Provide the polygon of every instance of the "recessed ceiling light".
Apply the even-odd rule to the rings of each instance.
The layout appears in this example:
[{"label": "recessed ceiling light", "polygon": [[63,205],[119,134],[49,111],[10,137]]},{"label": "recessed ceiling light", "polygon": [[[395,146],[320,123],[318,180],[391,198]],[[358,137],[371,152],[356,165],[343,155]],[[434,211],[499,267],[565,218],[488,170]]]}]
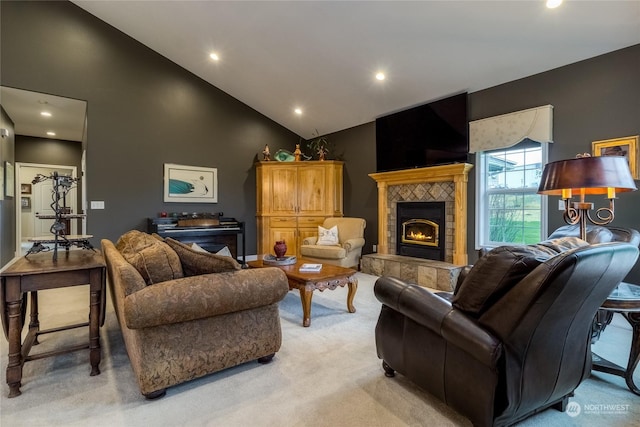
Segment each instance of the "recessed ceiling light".
[{"label": "recessed ceiling light", "polygon": [[563,0],[547,0],[546,3],[547,8],[552,8],[550,9],[556,8],[562,4]]},{"label": "recessed ceiling light", "polygon": [[219,57],[217,53],[213,52],[208,56],[213,60],[216,61],[220,60],[219,59]]},{"label": "recessed ceiling light", "polygon": [[56,133],[52,131],[49,131],[45,133],[50,136],[55,136],[56,134]]},{"label": "recessed ceiling light", "polygon": [[375,76],[376,79],[380,81],[386,80],[385,79],[386,77],[384,73],[382,72],[378,72]]},{"label": "recessed ceiling light", "polygon": [[294,113],[298,115],[302,115],[302,109],[300,108],[295,108],[294,111]]},{"label": "recessed ceiling light", "polygon": [[39,114],[42,116],[47,117],[51,117],[52,115],[51,113],[46,111],[43,111]]}]

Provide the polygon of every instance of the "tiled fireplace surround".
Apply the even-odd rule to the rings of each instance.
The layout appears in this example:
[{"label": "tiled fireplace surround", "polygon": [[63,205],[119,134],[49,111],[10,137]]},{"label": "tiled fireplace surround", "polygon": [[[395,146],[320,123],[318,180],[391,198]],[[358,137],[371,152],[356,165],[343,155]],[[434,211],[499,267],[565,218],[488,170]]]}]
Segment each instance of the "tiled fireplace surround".
[{"label": "tiled fireplace surround", "polygon": [[[434,289],[449,291],[453,289],[462,266],[467,264],[466,236],[468,171],[472,168],[472,164],[463,163],[398,171],[369,174],[378,184],[378,253],[363,256],[361,267],[362,271],[370,274],[392,276]],[[396,255],[397,203],[406,201],[445,201],[445,262]]]}]

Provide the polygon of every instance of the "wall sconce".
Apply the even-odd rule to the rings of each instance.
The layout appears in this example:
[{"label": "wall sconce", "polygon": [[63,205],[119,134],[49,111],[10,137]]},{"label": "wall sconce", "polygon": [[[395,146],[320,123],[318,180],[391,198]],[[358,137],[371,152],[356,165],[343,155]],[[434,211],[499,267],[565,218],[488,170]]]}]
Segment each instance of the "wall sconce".
[{"label": "wall sconce", "polygon": [[[565,205],[563,216],[566,223],[572,225],[579,224],[581,239],[586,240],[586,220],[596,225],[606,225],[613,221],[615,213],[614,201],[617,193],[637,190],[628,165],[626,158],[619,156],[604,156],[592,157],[586,153],[573,159],[552,162],[545,165],[538,191],[539,194],[561,196]],[[598,195],[603,193],[609,201],[609,206],[597,209],[594,219],[590,212],[595,204],[585,201],[585,195]],[[574,195],[579,197],[579,201],[571,201]]]}]

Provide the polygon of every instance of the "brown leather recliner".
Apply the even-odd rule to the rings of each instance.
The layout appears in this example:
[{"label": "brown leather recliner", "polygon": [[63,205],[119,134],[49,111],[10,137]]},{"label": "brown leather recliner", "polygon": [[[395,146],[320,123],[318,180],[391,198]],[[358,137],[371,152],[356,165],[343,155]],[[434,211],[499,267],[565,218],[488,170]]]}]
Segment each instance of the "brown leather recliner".
[{"label": "brown leather recliner", "polygon": [[[611,226],[586,225],[586,229],[587,233],[586,237],[586,241],[591,244],[611,242],[626,242],[640,247],[640,232],[634,229]],[[557,228],[549,237],[549,239],[568,237],[580,237],[580,230],[578,225],[567,225]]]},{"label": "brown leather recliner", "polygon": [[510,425],[548,407],[564,410],[570,396],[591,371],[590,333],[592,320],[599,306],[634,265],[638,257],[638,247],[624,243],[610,243],[590,245],[580,239],[565,238],[534,245],[497,248],[478,260],[452,299],[448,300],[423,288],[392,277],[381,277],[375,282],[375,296],[383,303],[375,334],[378,357],[382,359],[387,376],[393,376],[396,370],[480,426]]},{"label": "brown leather recliner", "polygon": [[[611,242],[627,242],[637,247],[640,246],[640,232],[634,229],[614,226],[601,226],[588,224],[586,227],[586,241],[591,244]],[[614,312],[609,310],[604,310],[600,309],[594,317],[592,328],[592,343],[597,342],[605,328],[611,323]],[[555,230],[549,237],[549,239],[568,237],[580,237],[580,229],[578,225],[565,225]]]}]

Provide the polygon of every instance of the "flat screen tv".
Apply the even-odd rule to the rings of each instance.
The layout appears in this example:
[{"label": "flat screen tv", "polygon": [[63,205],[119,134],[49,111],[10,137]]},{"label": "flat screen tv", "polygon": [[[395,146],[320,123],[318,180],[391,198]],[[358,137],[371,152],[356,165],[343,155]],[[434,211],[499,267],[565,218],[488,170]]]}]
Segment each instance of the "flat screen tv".
[{"label": "flat screen tv", "polygon": [[376,168],[378,172],[416,168],[437,165],[468,161],[468,153],[469,149],[468,136],[467,93],[463,93],[382,117],[376,119]]}]

